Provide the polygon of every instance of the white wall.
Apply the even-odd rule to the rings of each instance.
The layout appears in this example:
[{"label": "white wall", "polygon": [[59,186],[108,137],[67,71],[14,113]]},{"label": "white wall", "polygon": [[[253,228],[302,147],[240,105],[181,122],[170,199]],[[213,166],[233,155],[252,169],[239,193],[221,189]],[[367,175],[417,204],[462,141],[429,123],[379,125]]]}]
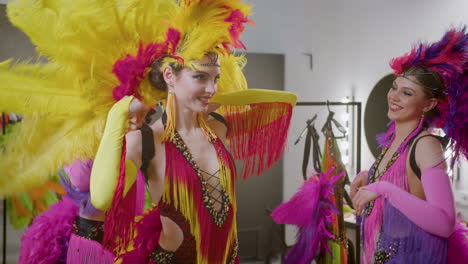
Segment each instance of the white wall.
[{"label": "white wall", "polygon": [[[411,1],[399,0],[388,1],[382,0],[294,0],[290,1],[278,0],[246,0],[255,5],[253,19],[258,25],[254,28],[248,28],[242,39],[250,52],[280,53],[285,54],[285,90],[299,94],[299,101],[338,101],[348,95],[356,95],[356,101],[365,102],[369,93],[378,80],[390,72],[387,61],[410,50],[411,44],[418,40],[436,41],[450,25],[468,25],[468,1],[462,0],[439,1],[435,0],[415,0]],[[289,147],[284,160],[284,199],[288,199],[295,191],[300,184],[302,149],[293,147],[293,142],[300,131],[306,118],[310,118],[313,114],[296,113],[290,130]],[[362,168],[368,168],[373,160],[364,137],[362,140]],[[310,71],[308,58],[301,53],[312,52],[314,57],[314,69]]]}]

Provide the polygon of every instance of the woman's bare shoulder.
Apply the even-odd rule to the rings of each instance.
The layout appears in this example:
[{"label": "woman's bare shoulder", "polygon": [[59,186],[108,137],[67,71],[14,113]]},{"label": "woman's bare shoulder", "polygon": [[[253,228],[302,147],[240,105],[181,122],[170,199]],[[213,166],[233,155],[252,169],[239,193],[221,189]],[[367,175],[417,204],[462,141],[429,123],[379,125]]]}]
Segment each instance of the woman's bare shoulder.
[{"label": "woman's bare shoulder", "polygon": [[428,136],[432,134],[424,130],[419,137],[420,137],[416,146],[416,160],[422,171],[425,169],[435,167],[445,167],[446,165],[444,161],[445,159],[444,154],[444,150],[440,140],[433,136]]},{"label": "woman's bare shoulder", "polygon": [[207,119],[207,123],[209,127],[213,130],[214,133],[224,141],[227,137],[228,128],[226,124],[219,120],[209,115]]}]

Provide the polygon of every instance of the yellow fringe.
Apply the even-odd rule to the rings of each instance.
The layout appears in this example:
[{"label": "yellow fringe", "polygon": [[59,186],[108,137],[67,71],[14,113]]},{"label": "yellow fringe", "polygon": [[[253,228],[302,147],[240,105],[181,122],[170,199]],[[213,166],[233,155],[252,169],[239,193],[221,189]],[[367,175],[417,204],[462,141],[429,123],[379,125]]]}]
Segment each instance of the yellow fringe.
[{"label": "yellow fringe", "polygon": [[175,94],[173,93],[168,93],[168,95],[166,101],[166,108],[167,120],[164,132],[161,139],[162,142],[171,141],[174,139],[175,128],[176,124],[176,105]]},{"label": "yellow fringe", "polygon": [[[201,252],[201,229],[198,218],[197,212],[195,211],[196,205],[193,198],[194,194],[190,192],[186,185],[175,180],[169,183],[169,181],[165,181],[164,186],[164,190],[162,199],[164,203],[172,204],[178,211],[180,211],[190,224],[191,232],[195,239],[198,252]],[[232,205],[232,210],[231,214],[233,214],[232,227],[228,236],[227,246],[233,244],[237,237],[237,225],[236,220],[237,206],[236,202],[235,189],[231,182],[233,182],[232,178],[233,176],[227,165],[220,158],[219,162],[220,174],[220,181],[223,188],[229,196],[230,201]],[[197,263],[202,264],[212,264],[201,254],[197,254]],[[229,257],[230,259],[231,248],[226,248],[226,250],[223,263],[228,263]],[[174,193],[172,199],[170,193]],[[174,178],[178,178],[176,174]]]},{"label": "yellow fringe", "polygon": [[204,113],[198,113],[197,116],[198,123],[200,127],[204,133],[206,138],[210,143],[211,141],[211,139],[217,139],[217,136],[207,124],[206,122]]}]

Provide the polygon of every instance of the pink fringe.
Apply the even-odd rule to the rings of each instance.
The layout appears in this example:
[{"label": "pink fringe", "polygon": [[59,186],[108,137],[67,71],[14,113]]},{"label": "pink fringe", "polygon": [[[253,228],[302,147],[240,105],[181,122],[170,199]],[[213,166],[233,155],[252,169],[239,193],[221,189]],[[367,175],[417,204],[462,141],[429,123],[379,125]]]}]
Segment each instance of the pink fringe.
[{"label": "pink fringe", "polygon": [[67,257],[67,264],[92,264],[96,263],[103,264],[110,264],[114,263],[114,255],[103,247],[99,242],[94,241],[83,238],[72,233],[70,239]]},{"label": "pink fringe", "polygon": [[103,245],[115,254],[121,252],[126,249],[134,236],[133,222],[135,217],[141,209],[143,205],[137,205],[137,201],[144,203],[144,199],[139,198],[137,199],[137,195],[138,183],[133,185],[125,196],[125,198],[123,195],[125,183],[125,174],[126,168],[125,164],[126,154],[126,144],[124,138],[118,182],[113,199],[111,207],[106,217],[104,228],[104,232]]},{"label": "pink fringe", "polygon": [[67,251],[67,244],[73,229],[73,224],[75,219],[79,213],[79,207],[74,204],[66,195],[61,201],[51,206],[49,210],[38,216],[34,220],[31,226],[25,230],[25,234],[21,239],[21,244],[19,260],[19,264],[32,264],[65,263]]},{"label": "pink fringe", "polygon": [[[285,148],[290,122],[292,115],[292,106],[287,103],[260,103],[251,105],[251,110],[247,112],[230,112],[225,116],[229,126],[228,136],[230,140],[231,151],[235,159],[244,161],[244,166],[241,178],[245,179],[253,175],[259,175],[272,166],[279,159]],[[267,124],[261,125],[269,116],[275,114],[279,114],[278,118]]]},{"label": "pink fringe", "polygon": [[458,221],[456,225],[455,230],[452,234],[448,239],[448,250],[447,255],[448,259],[447,264],[451,264],[468,263],[468,230],[465,225]]},{"label": "pink fringe", "polygon": [[[384,198],[379,196],[374,202],[374,207],[370,216],[367,217],[365,221],[364,236],[364,253],[362,261],[365,264],[371,263],[376,247],[377,238],[381,230],[383,216]],[[408,187],[406,173],[406,159],[408,152],[407,148],[400,156],[397,160],[388,170],[380,180],[390,182],[400,187],[405,190],[408,190]]]},{"label": "pink fringe", "polygon": [[[383,217],[384,197],[379,197],[374,202],[374,206],[371,215],[366,218],[364,232],[364,254],[362,259],[364,264],[371,263],[376,246],[377,239],[381,229]],[[406,158],[408,154],[408,150],[407,146],[408,142],[420,132],[424,123],[424,119],[421,118],[417,128],[411,133],[407,137],[401,144],[397,151],[401,153],[400,157],[397,160],[387,171],[380,180],[390,182],[400,187],[405,190],[408,190],[406,164]],[[394,133],[387,133],[386,134],[387,141],[391,135],[391,139],[388,143],[388,147],[394,139]],[[390,125],[389,131],[395,131],[395,125],[394,123]]]},{"label": "pink fringe", "polygon": [[143,215],[140,221],[136,222],[136,231],[137,235],[134,240],[134,249],[118,257],[122,260],[122,264],[148,263],[150,253],[154,250],[159,246],[159,238],[162,230],[162,226],[160,218],[160,212],[158,207],[155,207],[147,213]]},{"label": "pink fringe", "polygon": [[[173,158],[167,160],[166,172],[167,180],[177,182],[178,185],[185,185],[188,191],[189,195],[188,199],[195,197],[196,201],[194,210],[198,212],[198,222],[200,223],[201,245],[201,251],[196,254],[202,254],[207,257],[209,263],[220,263],[219,259],[223,259],[226,250],[230,250],[230,245],[226,245],[227,236],[233,227],[234,216],[235,214],[234,209],[231,205],[228,218],[222,227],[217,227],[213,222],[203,202],[199,180],[192,167],[186,161],[172,143],[165,143],[166,156]],[[162,230],[162,225],[160,221],[160,212],[158,206],[147,213],[135,224],[136,234],[134,241],[134,249],[118,257],[123,264],[144,263],[154,263],[148,260],[150,253],[158,247],[160,234]],[[219,157],[230,170],[235,173],[234,161],[218,139],[215,144]],[[234,173],[231,182],[232,186],[235,182]],[[169,192],[174,193],[176,189],[170,189]],[[175,187],[174,185],[170,185],[168,188]]]},{"label": "pink fringe", "polygon": [[[230,231],[232,231],[235,212],[232,205],[229,206],[229,214],[222,227],[217,227],[212,220],[212,218],[205,206],[199,180],[193,169],[172,143],[166,143],[166,157],[172,157],[166,166],[166,173],[168,181],[173,181],[179,184],[183,184],[187,187],[189,197],[180,197],[188,199],[195,199],[195,207],[193,210],[197,212],[197,218],[200,225],[200,251],[196,254],[201,254],[206,257],[209,263],[219,263],[224,257],[225,251],[230,249],[226,242]],[[235,166],[219,138],[214,144],[220,159],[225,166],[228,166],[231,172],[235,172]],[[233,186],[235,178],[233,173],[230,184]],[[230,196],[231,203],[235,203],[235,196]]]}]

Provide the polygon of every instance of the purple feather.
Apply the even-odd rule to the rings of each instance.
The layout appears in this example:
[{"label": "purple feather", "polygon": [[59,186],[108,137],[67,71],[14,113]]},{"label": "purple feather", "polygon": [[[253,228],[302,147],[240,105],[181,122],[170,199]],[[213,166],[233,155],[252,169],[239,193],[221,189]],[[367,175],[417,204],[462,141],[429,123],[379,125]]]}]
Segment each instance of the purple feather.
[{"label": "purple feather", "polygon": [[376,139],[380,148],[384,148],[391,140],[395,130],[395,123],[394,121],[390,121],[386,126],[390,128],[386,131],[388,132],[381,133],[376,136]]},{"label": "purple feather", "polygon": [[294,196],[288,201],[282,204],[275,209],[271,215],[275,222],[281,224],[290,224],[298,226],[299,230],[296,242],[287,255],[284,261],[285,264],[303,264],[310,263],[315,257],[318,251],[322,252],[327,251],[331,254],[327,244],[327,239],[334,237],[327,228],[332,221],[333,216],[339,212],[330,199],[332,198],[335,182],[343,176],[343,172],[327,180],[334,169],[332,169],[326,173],[319,173],[318,176],[311,175],[309,180],[305,182]]},{"label": "purple feather", "polygon": [[64,170],[59,171],[60,178],[60,182],[66,191],[68,196],[76,205],[80,207],[80,213],[84,215],[91,216],[98,214],[99,210],[94,207],[90,201],[90,193],[89,189],[85,191],[81,191],[73,186],[69,178],[66,174]]}]

